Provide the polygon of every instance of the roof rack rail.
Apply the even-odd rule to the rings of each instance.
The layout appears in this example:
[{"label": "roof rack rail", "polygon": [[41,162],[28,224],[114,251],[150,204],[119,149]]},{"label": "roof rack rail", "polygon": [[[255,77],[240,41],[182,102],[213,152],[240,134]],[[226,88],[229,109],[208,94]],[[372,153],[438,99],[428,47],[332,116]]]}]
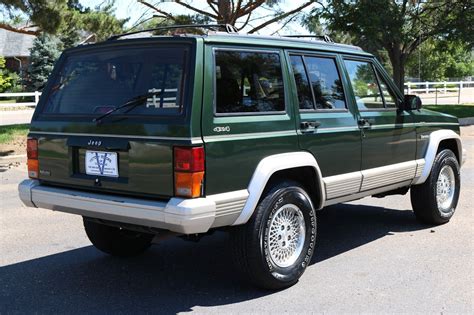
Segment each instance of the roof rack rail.
[{"label": "roof rack rail", "polygon": [[115,35],[108,38],[108,40],[115,40],[121,37],[126,36],[132,35],[145,32],[148,32],[164,30],[180,29],[187,28],[202,28],[211,30],[215,31],[217,29],[222,29],[229,33],[238,33],[237,29],[233,25],[227,24],[191,24],[187,25],[174,25],[148,29],[131,32]]},{"label": "roof rack rail", "polygon": [[320,39],[326,42],[330,43],[334,43],[334,41],[327,35],[284,35],[281,37],[296,38],[313,38]]}]

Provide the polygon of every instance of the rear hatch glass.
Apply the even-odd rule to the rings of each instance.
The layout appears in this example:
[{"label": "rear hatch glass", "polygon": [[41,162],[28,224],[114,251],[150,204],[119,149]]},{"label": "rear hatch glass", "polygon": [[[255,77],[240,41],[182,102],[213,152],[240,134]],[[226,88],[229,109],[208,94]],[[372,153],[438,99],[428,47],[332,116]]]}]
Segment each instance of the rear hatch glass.
[{"label": "rear hatch glass", "polygon": [[[183,112],[185,68],[187,50],[182,47],[140,47],[136,48],[105,49],[98,51],[92,51],[69,55],[63,63],[59,74],[55,78],[48,92],[47,101],[42,110],[42,114],[69,115],[82,115],[91,116],[103,114],[115,108],[136,97],[149,93],[157,93],[138,106],[128,108],[126,115],[178,115]],[[113,115],[123,115],[125,111],[117,111]]]}]

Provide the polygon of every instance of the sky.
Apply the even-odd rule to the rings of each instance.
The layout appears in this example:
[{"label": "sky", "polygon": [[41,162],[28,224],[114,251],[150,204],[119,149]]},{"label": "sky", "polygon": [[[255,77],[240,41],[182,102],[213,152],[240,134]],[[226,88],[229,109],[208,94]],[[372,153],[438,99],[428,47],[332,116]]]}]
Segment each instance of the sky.
[{"label": "sky", "polygon": [[[119,18],[130,18],[129,22],[125,25],[129,28],[139,21],[152,16],[154,12],[136,0],[116,0],[116,16]],[[279,34],[308,34],[307,30],[301,26],[297,19],[293,22],[289,23],[281,30],[282,25],[278,23],[274,23],[263,29],[258,33],[264,35],[270,35],[273,33],[278,31]],[[152,3],[167,12],[173,12],[173,14],[193,14],[193,11],[188,10],[180,5],[171,1],[149,0],[150,3]],[[303,0],[282,0],[280,6],[284,11],[290,10],[302,4]],[[80,0],[81,4],[88,7],[94,7],[98,4],[102,3],[102,1],[92,0]],[[201,9],[208,8],[206,1],[202,0],[187,1]],[[271,13],[263,9],[259,9],[256,12],[255,17],[261,17]],[[312,8],[310,7],[302,11],[307,13]],[[253,25],[257,26],[259,21],[255,21]]]}]

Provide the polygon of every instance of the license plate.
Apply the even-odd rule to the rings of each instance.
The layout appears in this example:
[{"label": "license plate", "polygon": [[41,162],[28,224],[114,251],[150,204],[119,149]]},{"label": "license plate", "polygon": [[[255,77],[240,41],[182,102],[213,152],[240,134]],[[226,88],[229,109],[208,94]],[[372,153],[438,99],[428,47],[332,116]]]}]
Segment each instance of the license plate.
[{"label": "license plate", "polygon": [[95,175],[113,177],[119,177],[118,170],[117,157],[117,153],[113,152],[93,151],[86,151],[85,162],[86,174],[91,175]]}]

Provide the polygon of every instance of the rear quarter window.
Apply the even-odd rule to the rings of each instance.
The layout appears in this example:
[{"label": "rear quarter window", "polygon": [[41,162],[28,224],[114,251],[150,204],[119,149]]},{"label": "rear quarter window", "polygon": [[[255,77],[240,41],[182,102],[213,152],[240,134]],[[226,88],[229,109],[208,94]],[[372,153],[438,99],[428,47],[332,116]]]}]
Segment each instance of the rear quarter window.
[{"label": "rear quarter window", "polygon": [[215,51],[216,114],[245,113],[262,113],[283,112],[285,109],[285,102],[284,89],[280,56],[278,52],[240,51],[222,50],[220,49]]}]

